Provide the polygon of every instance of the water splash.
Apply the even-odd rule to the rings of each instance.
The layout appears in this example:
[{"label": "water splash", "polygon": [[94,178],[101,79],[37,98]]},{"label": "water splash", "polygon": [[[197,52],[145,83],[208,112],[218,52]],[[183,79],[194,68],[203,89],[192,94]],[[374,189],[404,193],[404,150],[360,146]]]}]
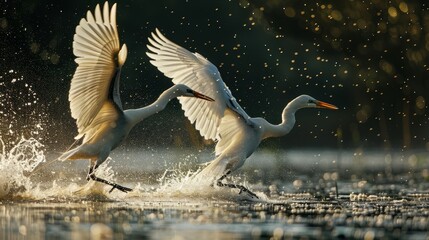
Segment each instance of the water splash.
[{"label": "water splash", "polygon": [[[76,199],[107,200],[117,197],[119,194],[109,194],[108,186],[97,182],[91,181],[84,185],[77,183],[72,179],[66,178],[61,178],[44,177],[44,181],[39,181],[34,179],[34,175],[30,174],[39,166],[44,167],[43,163],[47,161],[44,152],[44,145],[34,138],[27,138],[22,137],[20,141],[9,149],[7,149],[5,142],[0,138],[0,173],[0,199],[7,200],[27,199],[38,200],[51,200],[58,199],[71,200]],[[115,181],[115,173],[108,164],[110,157],[105,163],[98,168],[96,173],[100,177],[111,181]]]},{"label": "water splash", "polygon": [[34,88],[33,84],[29,81],[20,73],[12,69],[0,75],[0,135],[7,147],[14,147],[19,141],[19,136],[30,136],[40,141],[46,136],[48,132],[44,130],[48,122],[48,112],[44,103],[41,102],[37,93]]},{"label": "water splash", "polygon": [[[205,181],[201,181],[196,177],[205,166],[201,166],[198,170],[188,170],[184,171],[177,168],[166,170],[162,176],[157,180],[160,184],[159,188],[155,190],[154,196],[159,195],[163,197],[176,198],[206,199],[226,201],[263,201],[267,200],[267,196],[259,191],[257,194],[259,199],[254,198],[246,193],[240,193],[239,189],[234,189],[226,187],[219,187]],[[247,188],[247,182],[239,177],[231,176],[227,180],[239,184],[241,184]]]},{"label": "water splash", "polygon": [[[112,187],[105,184],[90,180],[83,186],[77,188],[79,189],[73,189],[69,192],[71,197],[85,198],[93,200],[107,200],[112,198],[110,197],[118,196],[115,194],[113,195],[109,193]],[[117,182],[116,175],[111,166],[108,165],[111,160],[110,156],[95,172],[96,176],[111,182]],[[117,192],[119,191],[115,191],[115,193]]]},{"label": "water splash", "polygon": [[[55,176],[49,176],[48,179],[56,179],[54,180],[46,182],[47,177],[42,173],[43,179],[35,188],[33,188],[20,195],[28,199],[41,200],[66,201],[111,201],[123,199],[127,195],[119,190],[117,190],[110,192],[111,186],[91,180],[87,181],[82,179],[80,176],[70,177],[70,174],[66,175],[62,175],[65,173],[59,173],[55,171]],[[112,166],[108,165],[111,160],[110,157],[94,172],[97,176],[111,182],[117,182],[116,174],[113,170]],[[69,168],[65,167],[65,171],[69,171]],[[59,165],[64,162],[58,161]],[[44,184],[43,188],[39,185]]]},{"label": "water splash", "polygon": [[[151,200],[164,202],[169,201],[179,201],[185,199],[189,201],[214,200],[228,201],[255,200],[246,194],[238,194],[238,189],[221,188],[196,181],[195,176],[202,170],[183,170],[183,166],[189,166],[186,161],[166,170],[155,185],[143,185],[139,182],[127,183],[127,185],[134,185],[133,191],[129,193],[124,193],[116,190],[110,193],[111,186],[92,181],[86,182],[78,176],[70,178],[70,175],[62,176],[57,171],[51,171],[44,154],[44,145],[34,138],[27,139],[22,137],[20,141],[8,150],[5,143],[0,139],[1,146],[0,159],[0,199],[7,200],[14,200],[25,199],[29,200],[68,201],[134,201]],[[116,173],[109,164],[110,156],[96,171],[97,176],[112,182],[117,182]],[[34,169],[46,166],[48,174],[44,173],[31,174]],[[243,180],[238,177],[229,180],[242,184]],[[48,175],[55,172],[59,175]],[[69,167],[64,169],[69,172]]]},{"label": "water splash", "polygon": [[22,136],[21,140],[8,151],[6,150],[6,146],[2,138],[0,141],[2,147],[2,151],[0,154],[0,172],[2,173],[0,176],[0,199],[2,199],[13,194],[26,191],[33,188],[32,183],[26,175],[41,163],[45,161],[45,157],[42,149],[44,145],[33,138],[26,139]]}]

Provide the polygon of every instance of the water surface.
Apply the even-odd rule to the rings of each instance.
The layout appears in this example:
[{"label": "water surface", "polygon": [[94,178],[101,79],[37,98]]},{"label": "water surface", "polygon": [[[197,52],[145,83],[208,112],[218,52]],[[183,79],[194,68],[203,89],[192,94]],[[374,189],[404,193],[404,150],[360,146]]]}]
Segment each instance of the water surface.
[{"label": "water surface", "polygon": [[[120,149],[114,152],[109,160],[97,171],[99,176],[133,188],[132,192],[126,194],[115,190],[110,193],[110,186],[86,181],[87,161],[56,162],[29,176],[30,171],[45,159],[43,148],[36,140],[22,140],[15,149],[2,151],[1,159],[3,176],[1,180],[0,235],[2,239],[219,239],[407,239],[427,239],[429,227],[428,161],[425,152],[410,152],[392,153],[313,150],[274,151],[261,149],[248,160],[242,169],[233,174],[228,181],[245,185],[260,197],[256,199],[234,189],[229,189],[196,185],[189,180],[198,169],[200,164],[212,158],[211,152],[194,152],[190,150],[158,150]],[[47,158],[52,159],[56,153],[47,153]]]}]

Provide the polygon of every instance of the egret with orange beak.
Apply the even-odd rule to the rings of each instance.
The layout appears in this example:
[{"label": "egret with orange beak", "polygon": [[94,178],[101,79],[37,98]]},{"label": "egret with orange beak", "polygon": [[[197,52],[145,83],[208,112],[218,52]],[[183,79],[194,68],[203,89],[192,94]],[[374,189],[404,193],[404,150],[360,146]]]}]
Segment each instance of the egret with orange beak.
[{"label": "egret with orange beak", "polygon": [[219,71],[211,62],[198,53],[192,53],[168,39],[157,29],[149,40],[147,55],[152,59],[151,63],[156,67],[176,84],[186,84],[198,91],[214,98],[214,102],[203,101],[193,98],[178,98],[181,104],[186,116],[205,139],[211,139],[217,142],[215,149],[216,158],[209,163],[195,178],[200,182],[206,181],[210,184],[240,189],[255,197],[257,196],[243,186],[235,184],[224,183],[225,177],[242,166],[247,158],[257,149],[262,140],[273,137],[280,137],[289,133],[295,124],[295,111],[304,108],[314,108],[337,109],[334,105],[320,101],[308,95],[300,95],[287,104],[282,113],[282,122],[276,125],[268,122],[262,118],[251,118],[238,103],[222,79]]}]

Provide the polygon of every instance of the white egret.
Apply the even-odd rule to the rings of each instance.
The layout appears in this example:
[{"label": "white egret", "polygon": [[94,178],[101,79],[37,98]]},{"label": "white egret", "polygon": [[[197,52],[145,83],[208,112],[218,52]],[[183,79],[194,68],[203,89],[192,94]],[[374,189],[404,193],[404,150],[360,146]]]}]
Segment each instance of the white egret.
[{"label": "white egret", "polygon": [[208,180],[210,184],[235,188],[248,192],[253,196],[257,197],[244,187],[236,184],[228,184],[223,182],[224,178],[233,171],[241,167],[245,161],[256,149],[262,140],[272,137],[278,137],[288,134],[295,124],[295,112],[302,108],[317,108],[338,109],[335,106],[315,99],[307,95],[301,95],[287,104],[282,113],[282,122],[277,125],[272,124],[261,118],[251,118],[241,107],[223,81],[217,68],[200,54],[191,52],[169,40],[157,29],[149,40],[147,55],[152,59],[151,63],[156,67],[176,84],[185,84],[204,94],[210,95],[216,102],[205,102],[194,99],[178,98],[181,104],[186,116],[205,139],[211,139],[217,142],[215,149],[216,158],[196,176],[199,181]]},{"label": "white egret", "polygon": [[94,172],[106,159],[109,155],[111,150],[115,149],[127,136],[132,128],[138,123],[144,119],[164,109],[169,101],[173,98],[180,96],[195,97],[210,101],[214,100],[195,91],[182,84],[175,85],[162,93],[155,102],[143,108],[123,110],[119,92],[119,81],[121,70],[127,55],[127,48],[125,44],[120,48],[116,23],[116,3],[110,10],[107,1],[101,11],[98,4],[93,14],[88,10],[86,18],[82,18],[76,29],[73,45],[73,51],[76,57],[77,68],[72,79],[69,95],[71,114],[76,121],[79,134],[74,139],[84,138],[81,145],[62,154],[59,160],[67,160],[90,159],[90,165],[87,180],[92,179],[112,186],[111,191],[116,188],[125,192],[131,191],[131,189],[97,177]]}]

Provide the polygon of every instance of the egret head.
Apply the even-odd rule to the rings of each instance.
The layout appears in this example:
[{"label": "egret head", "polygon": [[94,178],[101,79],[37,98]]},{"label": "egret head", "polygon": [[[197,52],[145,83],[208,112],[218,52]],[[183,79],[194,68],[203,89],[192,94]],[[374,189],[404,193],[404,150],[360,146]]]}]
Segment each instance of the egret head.
[{"label": "egret head", "polygon": [[293,106],[298,109],[303,108],[319,108],[334,109],[334,110],[339,108],[331,104],[321,101],[317,100],[314,98],[308,95],[302,95],[295,98],[291,103],[290,101],[291,106]]},{"label": "egret head", "polygon": [[194,97],[202,99],[209,101],[215,101],[215,100],[203,94],[193,90],[185,85],[181,84],[176,84],[178,85],[175,85],[177,93],[178,96],[185,97]]}]

